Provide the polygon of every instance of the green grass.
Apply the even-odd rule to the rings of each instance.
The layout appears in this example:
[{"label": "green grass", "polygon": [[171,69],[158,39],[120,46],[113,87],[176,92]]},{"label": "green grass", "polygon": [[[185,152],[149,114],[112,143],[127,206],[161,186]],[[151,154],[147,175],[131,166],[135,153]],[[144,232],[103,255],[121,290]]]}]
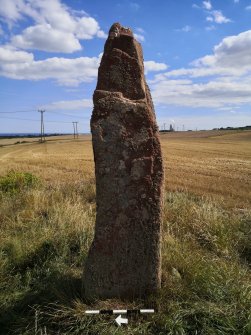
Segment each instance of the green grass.
[{"label": "green grass", "polygon": [[29,188],[33,188],[39,185],[40,181],[39,178],[28,172],[19,172],[12,170],[6,175],[0,177],[0,192],[14,194],[22,191]]},{"label": "green grass", "polygon": [[[246,335],[251,334],[251,210],[226,210],[224,204],[205,197],[200,197],[184,192],[171,192],[165,193],[162,254],[163,264],[162,287],[157,296],[150,297],[145,301],[137,301],[131,302],[114,300],[98,301],[89,307],[83,296],[82,285],[83,264],[92,239],[95,220],[95,191],[94,180],[87,180],[75,184],[63,182],[53,186],[32,176],[36,182],[27,182],[23,173],[14,172],[0,178],[0,185],[16,185],[0,187],[0,334],[94,334],[181,335],[185,334],[208,335]],[[85,316],[84,311],[90,308],[115,308],[115,306],[132,308],[145,307],[154,307],[158,312],[151,316],[130,317],[128,326],[119,328],[114,325],[114,316]],[[16,177],[20,181],[16,184],[12,182]]]}]

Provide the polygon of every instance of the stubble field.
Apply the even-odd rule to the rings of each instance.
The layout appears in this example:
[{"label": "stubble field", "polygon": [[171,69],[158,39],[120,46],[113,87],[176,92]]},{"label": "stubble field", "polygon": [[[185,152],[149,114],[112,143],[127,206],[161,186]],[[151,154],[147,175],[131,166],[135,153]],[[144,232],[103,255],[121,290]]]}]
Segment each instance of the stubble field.
[{"label": "stubble field", "polygon": [[[242,208],[251,204],[251,132],[217,131],[200,131],[196,132],[181,132],[161,134],[161,141],[165,164],[165,175],[166,191],[186,191],[200,195],[215,196],[224,200],[226,206]],[[94,178],[94,168],[91,139],[89,135],[81,135],[78,140],[73,140],[71,136],[62,136],[48,139],[48,141],[42,144],[37,143],[37,139],[27,139],[30,143],[15,145],[7,145],[17,140],[0,140],[0,145],[3,145],[0,152],[0,174],[4,175],[8,170],[30,171],[50,183],[60,183],[82,181],[89,178]]]},{"label": "stubble field", "polygon": [[[14,144],[16,140],[0,140],[0,248],[0,333],[7,334],[187,334],[251,334],[251,190],[251,131],[204,131],[200,132],[180,132],[160,134],[165,164],[165,193],[162,252],[163,258],[162,288],[158,296],[151,297],[146,301],[127,302],[116,300],[98,302],[93,306],[89,306],[82,296],[81,279],[84,261],[92,239],[95,220],[95,184],[91,137],[82,135],[77,141],[68,136],[50,138],[44,143],[38,143],[33,139],[26,139],[28,143]],[[127,328],[116,328],[113,317],[87,317],[83,312],[89,307],[101,308],[142,307],[154,307],[158,312],[147,318],[130,319]]]}]

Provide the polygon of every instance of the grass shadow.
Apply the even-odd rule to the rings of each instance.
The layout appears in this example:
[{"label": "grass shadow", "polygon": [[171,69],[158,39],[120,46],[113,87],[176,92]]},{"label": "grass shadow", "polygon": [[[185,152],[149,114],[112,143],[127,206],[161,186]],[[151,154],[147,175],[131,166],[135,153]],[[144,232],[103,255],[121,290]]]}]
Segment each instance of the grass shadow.
[{"label": "grass shadow", "polygon": [[5,310],[0,310],[0,335],[15,334],[15,329],[25,329],[35,323],[35,313],[37,306],[44,308],[51,304],[63,304],[66,306],[71,307],[74,300],[79,299],[85,303],[83,296],[82,283],[82,279],[69,274],[66,275],[54,274],[50,277],[46,278],[46,282],[41,283],[41,288],[34,289],[33,288]]}]

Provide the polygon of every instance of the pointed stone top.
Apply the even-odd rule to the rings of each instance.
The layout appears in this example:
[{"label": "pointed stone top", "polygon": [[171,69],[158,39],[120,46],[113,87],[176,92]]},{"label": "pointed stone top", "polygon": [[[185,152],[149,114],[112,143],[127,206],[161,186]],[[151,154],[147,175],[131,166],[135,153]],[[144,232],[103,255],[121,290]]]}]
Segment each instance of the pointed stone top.
[{"label": "pointed stone top", "polygon": [[117,94],[120,93],[125,98],[135,100],[144,99],[146,96],[145,86],[143,56],[141,46],[134,37],[131,29],[123,26],[117,22],[111,26],[107,40],[104,47],[104,51],[99,70],[98,81],[94,98],[100,98],[100,91],[113,92]]},{"label": "pointed stone top", "polygon": [[130,37],[133,38],[133,33],[131,29],[127,27],[123,27],[120,23],[116,22],[111,27],[109,31],[109,38],[111,39],[118,38],[122,35],[125,35]]}]

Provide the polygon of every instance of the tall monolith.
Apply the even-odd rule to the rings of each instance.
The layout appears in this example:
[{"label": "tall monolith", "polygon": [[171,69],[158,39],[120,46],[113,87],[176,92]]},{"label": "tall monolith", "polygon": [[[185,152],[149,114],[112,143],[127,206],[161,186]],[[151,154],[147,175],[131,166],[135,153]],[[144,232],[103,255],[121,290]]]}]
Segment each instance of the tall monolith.
[{"label": "tall monolith", "polygon": [[134,38],[131,30],[115,22],[110,29],[99,69],[97,86],[93,96],[94,106],[91,121],[91,127],[95,165],[96,185],[96,198],[97,208],[95,234],[85,265],[84,276],[85,294],[87,298],[131,298],[142,297],[154,292],[160,287],[161,279],[161,255],[160,251],[163,173],[162,157],[154,109],[149,89],[145,80],[143,58],[141,46]]}]

